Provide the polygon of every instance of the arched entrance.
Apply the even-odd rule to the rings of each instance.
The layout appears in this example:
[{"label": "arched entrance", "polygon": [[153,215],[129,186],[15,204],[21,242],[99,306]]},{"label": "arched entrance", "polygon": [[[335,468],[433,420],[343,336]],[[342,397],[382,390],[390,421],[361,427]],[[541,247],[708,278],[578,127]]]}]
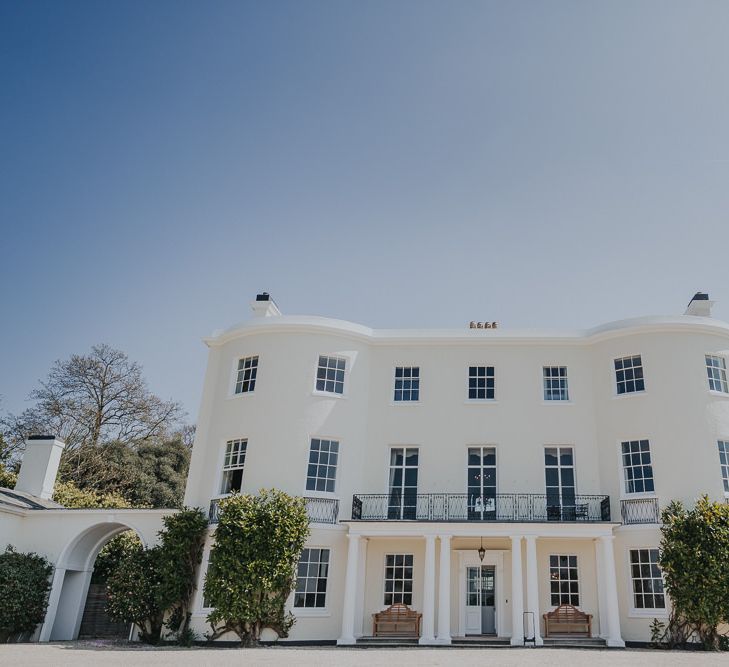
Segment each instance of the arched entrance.
[{"label": "arched entrance", "polygon": [[122,523],[115,520],[91,525],[70,541],[61,553],[55,568],[46,618],[39,637],[40,641],[72,640],[78,637],[96,558],[105,544],[115,536],[130,530],[134,531],[146,547],[145,537],[139,530],[129,523]]}]

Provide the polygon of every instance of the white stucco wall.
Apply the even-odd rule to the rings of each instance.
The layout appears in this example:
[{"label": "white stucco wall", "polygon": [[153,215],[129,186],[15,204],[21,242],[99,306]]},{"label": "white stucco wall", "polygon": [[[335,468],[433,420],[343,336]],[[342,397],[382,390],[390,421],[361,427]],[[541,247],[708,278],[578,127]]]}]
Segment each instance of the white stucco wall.
[{"label": "white stucco wall", "polygon": [[[502,330],[422,331],[375,331],[354,324],[320,318],[282,316],[256,319],[210,339],[209,363],[185,503],[205,507],[218,495],[224,445],[231,438],[248,438],[243,491],[275,486],[295,495],[317,495],[305,490],[306,466],[311,437],[333,438],[341,442],[335,496],[340,500],[340,519],[349,519],[353,493],[387,493],[390,446],[419,447],[418,493],[466,493],[466,453],[469,445],[493,445],[497,448],[498,492],[545,493],[543,446],[568,445],[574,448],[577,494],[610,494],[613,521],[620,522],[620,500],[624,493],[619,449],[621,440],[649,439],[657,498],[662,506],[675,497],[690,502],[703,492],[718,500],[724,498],[716,440],[729,437],[729,396],[709,392],[704,354],[729,355],[729,325],[707,318],[690,316],[645,318],[608,324],[589,331],[531,332]],[[582,608],[593,614],[596,633],[601,624],[593,538],[558,545],[545,538],[538,541],[539,596],[542,612],[550,609],[548,590],[548,555],[568,550],[579,555]],[[373,612],[382,608],[382,563],[385,553],[406,550],[416,554],[415,608],[422,604],[423,541],[394,536],[390,542],[372,539],[367,546],[366,593],[361,617],[365,634]],[[626,545],[657,547],[659,538],[656,526],[619,527],[614,547],[621,619],[625,637],[646,640],[647,620],[631,618]],[[314,390],[317,360],[320,353],[348,358],[344,397],[320,396]],[[644,393],[616,396],[614,358],[640,354],[647,386]],[[495,366],[496,401],[483,403],[467,402],[467,366]],[[420,401],[415,404],[393,402],[394,366],[420,367]],[[542,366],[568,366],[569,402],[543,401]],[[345,538],[334,540],[328,599],[332,609],[340,609],[347,547]],[[291,635],[297,638],[335,638],[339,631],[336,617],[302,618]],[[236,360],[247,355],[260,358],[254,393],[233,396]],[[458,627],[456,559],[452,559],[452,630]],[[483,524],[483,535],[489,537],[489,525]]]}]

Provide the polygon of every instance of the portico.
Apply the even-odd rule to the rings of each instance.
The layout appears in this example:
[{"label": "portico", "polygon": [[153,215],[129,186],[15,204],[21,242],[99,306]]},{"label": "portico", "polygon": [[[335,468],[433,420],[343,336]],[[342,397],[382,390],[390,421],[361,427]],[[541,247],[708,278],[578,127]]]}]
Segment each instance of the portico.
[{"label": "portico", "polygon": [[[522,524],[422,523],[415,521],[348,522],[348,543],[341,633],[337,644],[355,644],[358,638],[372,635],[371,615],[386,608],[390,603],[402,603],[423,614],[419,643],[425,645],[450,644],[455,637],[490,636],[506,639],[514,646],[523,645],[525,638],[542,645],[542,615],[555,608],[550,579],[556,576],[551,566],[556,554],[570,554],[579,562],[579,574],[574,583],[559,583],[567,595],[572,594],[582,610],[593,616],[593,636],[605,639],[607,646],[624,646],[620,630],[612,530],[614,524]],[[483,560],[478,551],[483,546]]]}]

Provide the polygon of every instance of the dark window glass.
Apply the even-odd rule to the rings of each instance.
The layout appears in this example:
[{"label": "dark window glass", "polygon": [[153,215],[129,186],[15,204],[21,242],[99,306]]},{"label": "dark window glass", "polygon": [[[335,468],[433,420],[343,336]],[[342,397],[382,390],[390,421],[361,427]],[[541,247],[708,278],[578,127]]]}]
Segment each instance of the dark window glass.
[{"label": "dark window glass", "polygon": [[491,400],[495,398],[495,375],[493,366],[469,366],[468,391],[468,400]]},{"label": "dark window glass", "polygon": [[297,579],[294,594],[294,607],[305,608],[324,608],[326,604],[326,597],[329,561],[329,549],[315,548],[305,548],[302,552],[297,569]]},{"label": "dark window glass", "polygon": [[258,365],[258,356],[244,358],[239,360],[237,370],[235,390],[235,394],[254,392]]}]

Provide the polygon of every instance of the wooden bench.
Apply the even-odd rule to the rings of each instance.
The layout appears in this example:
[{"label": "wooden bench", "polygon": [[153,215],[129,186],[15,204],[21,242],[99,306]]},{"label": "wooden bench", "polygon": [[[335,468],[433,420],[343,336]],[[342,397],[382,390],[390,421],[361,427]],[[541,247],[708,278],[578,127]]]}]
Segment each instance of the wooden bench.
[{"label": "wooden bench", "polygon": [[554,635],[565,635],[591,637],[591,623],[592,615],[584,613],[575,607],[569,604],[562,604],[552,611],[544,614],[543,615],[545,630],[545,638]]},{"label": "wooden bench", "polygon": [[421,622],[422,614],[410,609],[406,604],[393,604],[386,609],[377,613],[373,614],[373,637],[420,637]]}]

